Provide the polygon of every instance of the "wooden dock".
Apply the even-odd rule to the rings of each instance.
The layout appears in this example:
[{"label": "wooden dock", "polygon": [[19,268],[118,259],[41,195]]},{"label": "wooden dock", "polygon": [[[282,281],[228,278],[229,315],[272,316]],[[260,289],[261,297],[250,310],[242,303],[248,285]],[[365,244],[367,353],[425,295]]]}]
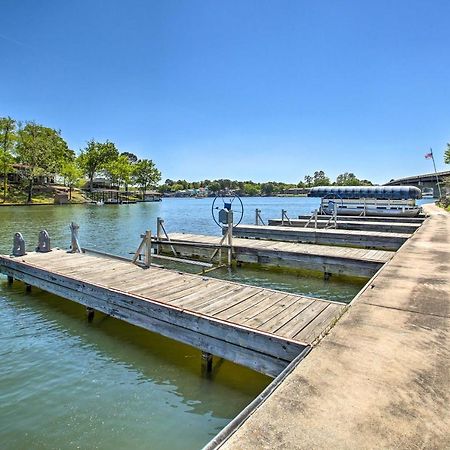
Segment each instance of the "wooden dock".
[{"label": "wooden dock", "polygon": [[[361,277],[370,277],[388,261],[393,257],[394,252],[379,250],[331,246],[253,239],[233,238],[233,253],[237,262],[261,264],[280,267],[286,267],[319,271],[326,274],[356,276]],[[170,233],[171,246],[167,245],[161,246],[163,252],[170,253],[173,247],[180,256],[191,258],[210,259],[212,250],[203,246],[206,245],[214,246],[219,243],[220,237],[193,234],[177,233]],[[199,244],[199,246],[192,245],[186,246],[185,243]]]},{"label": "wooden dock", "polygon": [[385,250],[397,250],[412,235],[405,233],[391,233],[371,231],[365,231],[330,229],[315,229],[294,227],[280,226],[244,225],[239,225],[233,229],[233,236],[243,238],[251,238],[271,240],[291,242],[297,242],[313,244],[332,245],[355,247],[384,249]]},{"label": "wooden dock", "polygon": [[[426,218],[425,214],[414,217],[408,217],[386,216],[358,216],[342,215],[338,215],[338,220],[344,220],[366,222],[364,221],[377,222],[381,222],[404,223],[415,223],[422,224]],[[329,220],[333,216],[329,215],[317,215],[322,220]],[[309,220],[311,217],[311,215],[300,215],[296,218],[300,219]]]},{"label": "wooden dock", "polygon": [[[422,223],[406,222],[392,222],[362,221],[356,221],[348,219],[344,220],[338,216],[336,229],[349,230],[372,231],[386,232],[403,233],[414,233],[421,224]],[[315,227],[315,221],[308,219],[290,219],[289,221],[280,219],[268,219],[268,226],[280,226],[303,227],[307,225],[310,229]],[[330,219],[323,219],[318,215],[317,225],[317,229],[334,227],[334,222]]]},{"label": "wooden dock", "polygon": [[22,256],[0,256],[0,271],[8,276],[10,282],[15,279],[102,312],[106,314],[195,347],[204,352],[218,356],[275,377],[297,356],[321,336],[346,309],[344,304],[194,275],[156,267],[144,269],[124,260],[81,253],[69,253],[63,250],[56,249],[47,253],[32,252]]}]

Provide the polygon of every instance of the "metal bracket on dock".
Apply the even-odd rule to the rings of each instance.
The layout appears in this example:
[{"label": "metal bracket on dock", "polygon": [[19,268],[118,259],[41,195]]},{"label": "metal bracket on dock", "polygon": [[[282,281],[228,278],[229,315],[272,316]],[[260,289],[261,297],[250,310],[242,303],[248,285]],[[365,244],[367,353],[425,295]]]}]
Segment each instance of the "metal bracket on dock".
[{"label": "metal bracket on dock", "polygon": [[39,232],[38,245],[36,248],[36,252],[44,253],[52,251],[51,250],[50,236],[46,230],[43,230]]},{"label": "metal bracket on dock", "polygon": [[19,232],[18,232],[14,234],[13,243],[12,255],[15,256],[24,256],[26,253],[26,245],[23,237],[21,233]]},{"label": "metal bracket on dock", "polygon": [[261,225],[259,224],[265,225],[265,224],[261,216],[261,210],[257,208],[255,211],[255,225]]},{"label": "metal bracket on dock", "polygon": [[78,234],[79,226],[73,222],[70,224],[71,236],[71,253],[81,253],[82,251],[78,238]]}]

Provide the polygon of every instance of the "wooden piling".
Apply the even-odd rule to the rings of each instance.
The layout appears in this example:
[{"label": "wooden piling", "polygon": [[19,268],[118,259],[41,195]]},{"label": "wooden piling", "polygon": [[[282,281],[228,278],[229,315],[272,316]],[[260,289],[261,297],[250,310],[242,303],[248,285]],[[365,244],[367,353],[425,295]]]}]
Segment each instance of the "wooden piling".
[{"label": "wooden piling", "polygon": [[201,354],[201,363],[202,373],[210,373],[212,372],[213,362],[213,356],[211,353],[203,352]]},{"label": "wooden piling", "polygon": [[95,311],[94,309],[90,307],[86,307],[87,319],[90,324],[93,321],[95,313]]}]

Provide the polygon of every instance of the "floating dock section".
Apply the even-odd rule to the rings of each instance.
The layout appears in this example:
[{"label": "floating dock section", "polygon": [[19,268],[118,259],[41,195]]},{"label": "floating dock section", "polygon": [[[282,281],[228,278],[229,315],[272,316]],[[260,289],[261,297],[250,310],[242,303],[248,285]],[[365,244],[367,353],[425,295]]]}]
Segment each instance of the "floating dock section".
[{"label": "floating dock section", "polygon": [[69,253],[63,250],[57,249],[44,253],[33,252],[20,257],[0,256],[0,271],[8,276],[10,283],[15,279],[102,312],[106,314],[195,347],[203,351],[243,365],[270,376],[276,376],[295,358],[321,336],[346,309],[344,304],[298,295],[154,267],[144,269],[126,261],[81,253]]},{"label": "floating dock section", "polygon": [[233,236],[241,238],[250,238],[314,244],[347,246],[351,247],[374,248],[389,250],[396,250],[404,244],[411,235],[407,233],[394,233],[370,231],[343,230],[335,229],[316,229],[282,226],[243,225],[239,225],[233,229]]},{"label": "floating dock section", "polygon": [[[233,238],[233,251],[235,260],[239,263],[253,263],[271,266],[313,270],[327,274],[363,277],[370,277],[393,257],[394,253],[389,251],[343,247],[306,244],[255,239]],[[211,256],[211,251],[207,246],[213,247],[219,243],[220,237],[193,234],[170,233],[170,245],[161,245],[161,250],[168,254],[173,248],[179,256],[192,258],[207,259]]]},{"label": "floating dock section", "polygon": [[[390,222],[364,221],[357,221],[348,219],[344,220],[338,216],[336,223],[336,229],[347,230],[374,231],[381,232],[408,233],[414,233],[421,224],[422,223],[406,222]],[[280,219],[269,219],[268,224],[270,226],[280,226],[305,227],[314,228],[316,223],[317,223],[317,228],[321,229],[330,227],[330,222],[333,218],[326,220],[318,216],[317,222],[311,220],[312,219],[292,219],[288,221]]]}]

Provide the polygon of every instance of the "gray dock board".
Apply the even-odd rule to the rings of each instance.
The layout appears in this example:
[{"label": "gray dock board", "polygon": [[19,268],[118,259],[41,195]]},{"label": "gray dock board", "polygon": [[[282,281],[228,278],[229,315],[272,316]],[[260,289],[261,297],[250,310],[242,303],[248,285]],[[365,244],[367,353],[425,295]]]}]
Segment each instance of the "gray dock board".
[{"label": "gray dock board", "polygon": [[[61,250],[55,250],[49,254],[32,254],[19,257],[0,256],[0,271],[14,278],[103,312],[112,316],[180,341],[272,376],[278,373],[310,343],[288,338],[248,325],[249,317],[241,312],[251,311],[256,319],[259,313],[260,324],[271,320],[271,329],[275,329],[278,319],[280,327],[291,319],[301,321],[301,311],[304,304],[329,304],[344,310],[346,305],[216,279],[171,271],[157,267],[143,269],[128,262],[79,254],[68,254]],[[138,293],[129,291],[133,289],[125,280],[141,284]],[[279,301],[289,299],[289,310],[283,311]],[[113,274],[106,276],[105,263],[109,263]],[[76,262],[80,269],[74,270],[72,262]],[[58,260],[65,263],[57,266],[53,264]],[[52,262],[52,268],[47,268],[47,261]],[[323,330],[318,328],[315,334],[320,334]],[[86,271],[88,264],[92,270]],[[99,275],[96,279],[97,268]]]},{"label": "gray dock board", "polygon": [[313,229],[296,227],[274,226],[239,225],[233,229],[233,234],[238,238],[255,238],[284,241],[300,242],[314,244],[344,246],[368,248],[374,248],[388,250],[397,250],[412,235],[405,233],[392,233],[372,231],[347,230],[331,229]]},{"label": "gray dock board", "polygon": [[[414,233],[421,224],[422,223],[404,222],[356,221],[348,219],[345,220],[338,217],[337,224],[337,229],[348,230],[373,231],[403,233]],[[280,219],[268,219],[268,226],[278,226],[305,227],[308,223],[308,228],[315,228],[315,222],[304,219],[292,219],[288,222]],[[334,226],[334,222],[330,223],[328,219],[323,219],[319,218],[317,222],[317,228],[322,229],[330,226]]]},{"label": "gray dock board", "polygon": [[[370,277],[385,263],[391,259],[394,254],[392,251],[309,244],[258,239],[233,238],[233,249],[237,261],[264,264],[282,267],[286,267],[324,271],[329,273],[354,276]],[[218,244],[221,238],[217,236],[211,236],[176,233],[170,233],[170,239],[174,242],[173,246],[181,255],[189,257],[197,256],[206,259],[211,256],[212,251],[207,252],[199,251],[193,246],[184,247],[175,243],[180,242]],[[162,244],[163,251],[171,251],[170,247]]]}]

